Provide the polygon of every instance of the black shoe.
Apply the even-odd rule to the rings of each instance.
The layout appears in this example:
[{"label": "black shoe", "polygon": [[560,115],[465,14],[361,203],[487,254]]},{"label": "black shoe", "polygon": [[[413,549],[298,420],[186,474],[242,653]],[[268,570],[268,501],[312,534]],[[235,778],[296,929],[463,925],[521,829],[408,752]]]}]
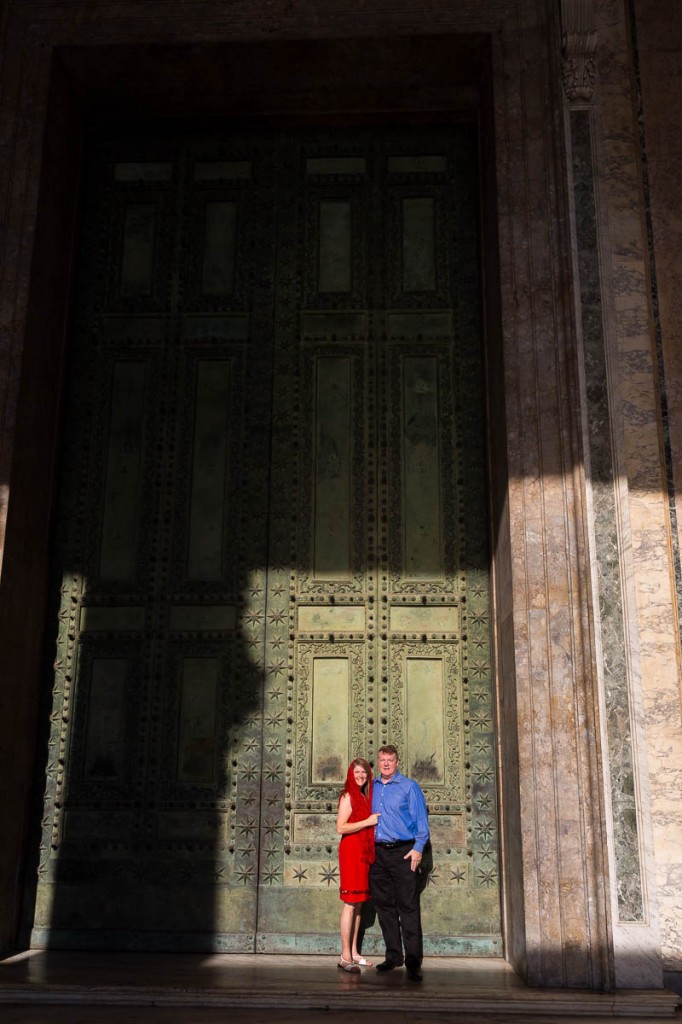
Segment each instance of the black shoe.
[{"label": "black shoe", "polygon": [[419,964],[410,963],[406,963],[406,969],[408,978],[414,982],[421,982],[423,979],[423,974]]},{"label": "black shoe", "polygon": [[376,965],[376,970],[379,972],[387,972],[402,966],[402,961],[386,959],[382,962]]}]

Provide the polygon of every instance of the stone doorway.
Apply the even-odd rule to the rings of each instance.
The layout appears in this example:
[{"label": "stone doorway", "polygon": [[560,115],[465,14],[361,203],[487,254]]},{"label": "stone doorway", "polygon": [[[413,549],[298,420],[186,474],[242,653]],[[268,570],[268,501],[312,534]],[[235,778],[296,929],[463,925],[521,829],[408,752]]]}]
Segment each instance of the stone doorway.
[{"label": "stone doorway", "polygon": [[271,4],[253,5],[253,19],[207,4],[201,19],[187,5],[163,1],[152,8],[114,5],[99,19],[84,20],[71,4],[14,6],[6,35],[11,53],[1,111],[8,138],[7,318],[11,364],[4,404],[7,428],[0,484],[11,495],[3,562],[4,781],[3,821],[6,839],[0,859],[3,949],[18,941],[21,882],[33,869],[26,838],[41,668],[39,636],[44,635],[48,548],[73,247],[78,212],[81,144],[90,127],[117,122],[237,117],[245,124],[289,115],[327,125],[387,117],[405,123],[421,117],[441,122],[465,113],[478,119],[482,144],[482,211],[491,444],[491,495],[498,693],[505,955],[530,984],[608,988],[615,980],[600,753],[597,681],[593,669],[590,595],[580,582],[590,573],[584,541],[586,507],[580,453],[580,399],[575,383],[575,323],[568,261],[564,123],[562,117],[559,6],[495,0],[426,11],[412,7],[344,9],[343,18],[320,19],[312,8],[296,8],[285,23],[273,24]]}]

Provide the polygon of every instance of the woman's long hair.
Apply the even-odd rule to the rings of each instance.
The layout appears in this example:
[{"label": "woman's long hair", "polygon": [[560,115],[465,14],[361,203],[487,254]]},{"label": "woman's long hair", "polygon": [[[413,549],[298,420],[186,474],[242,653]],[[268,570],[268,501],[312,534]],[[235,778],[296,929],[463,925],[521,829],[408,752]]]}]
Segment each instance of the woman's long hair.
[{"label": "woman's long hair", "polygon": [[[346,793],[350,796],[352,812],[361,813],[366,817],[371,813],[372,791],[373,780],[371,767],[368,761],[360,757],[353,760],[349,766],[343,791],[340,796]],[[361,789],[354,778],[354,770],[355,766],[360,766],[368,773],[366,782]]]}]

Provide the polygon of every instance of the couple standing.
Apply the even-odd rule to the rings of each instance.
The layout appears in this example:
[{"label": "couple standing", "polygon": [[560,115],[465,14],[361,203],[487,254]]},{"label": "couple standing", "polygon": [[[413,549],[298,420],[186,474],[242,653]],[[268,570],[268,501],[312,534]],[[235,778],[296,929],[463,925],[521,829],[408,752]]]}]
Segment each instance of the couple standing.
[{"label": "couple standing", "polygon": [[404,965],[411,980],[421,982],[422,938],[420,915],[418,871],[429,832],[425,800],[419,785],[398,772],[398,752],[393,745],[384,745],[378,752],[379,776],[373,785],[370,764],[359,757],[350,764],[345,786],[339,801],[337,831],[341,836],[339,851],[341,899],[344,903],[341,916],[342,955],[338,966],[348,972],[357,973],[361,966],[372,966],[358,953],[357,942],[362,903],[372,898],[377,912],[386,948],[386,959],[375,967],[380,973]]}]

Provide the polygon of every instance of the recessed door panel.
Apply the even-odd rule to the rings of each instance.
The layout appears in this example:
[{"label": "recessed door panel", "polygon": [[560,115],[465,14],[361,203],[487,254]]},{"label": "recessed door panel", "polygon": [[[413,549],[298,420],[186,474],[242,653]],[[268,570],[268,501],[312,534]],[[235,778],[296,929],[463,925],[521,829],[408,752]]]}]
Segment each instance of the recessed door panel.
[{"label": "recessed door panel", "polygon": [[109,426],[103,506],[99,573],[102,579],[130,581],[134,578],[137,561],[139,529],[141,518],[141,499],[143,464],[147,367],[143,361],[120,360],[114,365],[111,389],[111,413]]},{"label": "recessed door panel", "polygon": [[352,364],[349,358],[328,356],[316,359],[314,517],[314,576],[319,579],[349,579],[351,572],[352,476],[353,427]]},{"label": "recessed door panel", "polygon": [[226,486],[227,482],[231,401],[231,365],[229,360],[202,360],[196,362],[196,391],[191,466],[191,490],[188,529],[187,576],[189,580],[220,580],[224,572],[223,560],[225,507],[229,497]]},{"label": "recessed door panel", "polygon": [[442,545],[441,460],[439,448],[439,396],[437,360],[433,357],[416,357],[412,355],[402,359],[402,505],[401,514],[404,538],[404,557],[403,572],[405,576],[422,579],[441,579],[443,574]]}]

